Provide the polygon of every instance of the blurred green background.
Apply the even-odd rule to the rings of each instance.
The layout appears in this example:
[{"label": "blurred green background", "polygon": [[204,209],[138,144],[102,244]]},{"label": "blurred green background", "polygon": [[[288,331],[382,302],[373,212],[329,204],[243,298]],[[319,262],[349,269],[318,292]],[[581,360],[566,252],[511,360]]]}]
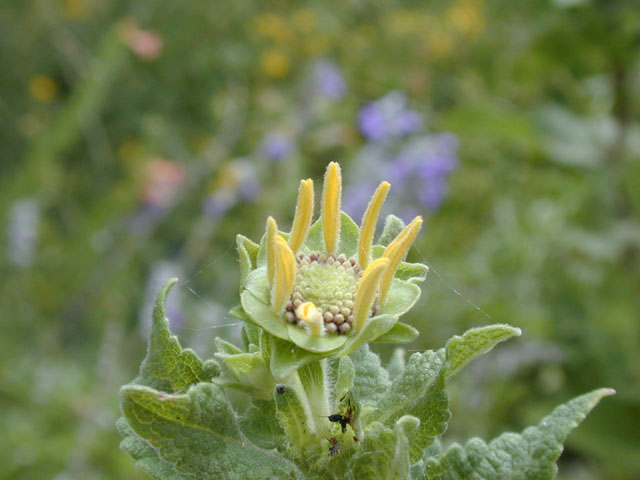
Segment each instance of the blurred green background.
[{"label": "blurred green background", "polygon": [[237,302],[236,232],[258,240],[269,213],[288,229],[300,177],[320,178],[328,161],[339,160],[345,172],[345,203],[357,216],[377,180],[392,179],[391,205],[399,215],[425,215],[426,227],[410,259],[432,265],[421,301],[408,318],[422,333],[407,349],[439,348],[451,336],[469,327],[502,321],[522,328],[525,333],[473,365],[451,386],[453,421],[444,441],[522,429],[561,402],[597,387],[613,387],[619,394],[605,401],[569,439],[560,466],[562,479],[640,479],[640,8],[635,0],[596,0],[284,1],[7,0],[0,5],[0,321],[0,479],[143,479],[119,448],[115,423],[118,387],[134,377],[145,350],[150,301],[160,283],[174,275],[183,279],[170,298],[169,314],[182,342],[211,357],[214,335],[237,339],[240,327],[225,312]]}]

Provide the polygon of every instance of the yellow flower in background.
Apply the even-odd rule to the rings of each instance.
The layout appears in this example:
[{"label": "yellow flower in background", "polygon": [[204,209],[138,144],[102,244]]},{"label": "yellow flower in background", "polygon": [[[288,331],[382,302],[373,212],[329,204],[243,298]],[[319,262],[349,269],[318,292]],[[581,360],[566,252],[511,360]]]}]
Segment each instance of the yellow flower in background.
[{"label": "yellow flower in background", "polygon": [[262,71],[268,76],[274,78],[283,78],[290,72],[290,62],[289,57],[280,51],[273,49],[264,51],[261,55],[259,61]]},{"label": "yellow flower in background", "polygon": [[317,19],[316,15],[314,11],[310,9],[299,9],[293,13],[292,17],[292,21],[295,26],[299,31],[303,32],[308,33],[316,29],[317,23]]},{"label": "yellow flower in background", "polygon": [[54,100],[58,92],[57,84],[51,77],[44,75],[35,75],[30,81],[28,85],[28,90],[31,96],[36,100],[44,103],[48,103]]},{"label": "yellow flower in background", "polygon": [[453,27],[462,33],[471,36],[477,35],[483,32],[487,23],[483,13],[480,0],[462,0],[448,10],[447,16]]},{"label": "yellow flower in background", "polygon": [[266,12],[259,15],[254,19],[253,24],[258,33],[265,37],[280,43],[291,43],[295,36],[293,30],[284,18],[272,12]]},{"label": "yellow flower in background", "polygon": [[436,59],[448,56],[452,51],[454,47],[454,39],[451,34],[440,28],[432,28],[426,36],[423,41],[424,46],[431,56]]},{"label": "yellow flower in background", "polygon": [[88,16],[90,8],[86,0],[63,0],[62,5],[62,10],[67,17],[78,19],[86,18]]}]

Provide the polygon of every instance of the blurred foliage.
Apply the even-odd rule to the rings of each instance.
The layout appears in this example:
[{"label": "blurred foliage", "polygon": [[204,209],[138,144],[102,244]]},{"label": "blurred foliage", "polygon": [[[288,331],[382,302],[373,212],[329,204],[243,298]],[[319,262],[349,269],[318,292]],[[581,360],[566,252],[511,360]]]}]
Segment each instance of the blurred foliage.
[{"label": "blurred foliage", "polygon": [[[0,328],[1,479],[142,478],[116,444],[117,388],[132,377],[143,354],[149,298],[159,282],[177,273],[184,279],[173,317],[185,342],[211,355],[213,333],[233,339],[239,332],[224,313],[237,301],[236,232],[255,239],[268,212],[287,225],[299,177],[319,177],[329,160],[339,160],[348,172],[368,144],[357,128],[360,108],[394,90],[406,91],[408,105],[423,115],[428,131],[454,133],[459,139],[459,169],[450,176],[449,194],[438,211],[429,213],[426,231],[413,255],[434,267],[411,319],[422,333],[410,349],[432,348],[463,329],[496,321],[522,327],[523,338],[496,351],[458,380],[454,396],[455,417],[447,438],[485,437],[536,422],[550,406],[603,385],[619,392],[570,436],[560,470],[571,479],[631,479],[640,477],[640,258],[640,11],[635,0],[495,0],[300,2],[250,2],[79,0],[6,1],[0,7],[0,175]],[[324,98],[313,89],[313,66],[318,59],[330,59],[342,72],[347,92],[339,98]],[[269,158],[262,141],[274,132],[292,141],[283,158]]]}]

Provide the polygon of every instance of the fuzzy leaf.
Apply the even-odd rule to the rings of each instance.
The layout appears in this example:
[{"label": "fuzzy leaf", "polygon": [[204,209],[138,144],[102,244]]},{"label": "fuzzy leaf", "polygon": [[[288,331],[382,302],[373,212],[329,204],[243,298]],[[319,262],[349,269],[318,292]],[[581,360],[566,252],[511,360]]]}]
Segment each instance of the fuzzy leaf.
[{"label": "fuzzy leaf", "polygon": [[177,337],[170,334],[169,327],[169,321],[165,316],[164,304],[171,288],[178,280],[174,278],[164,284],[157,296],[153,313],[152,329],[146,356],[142,363],[139,376],[133,382],[170,393],[184,390],[193,384],[203,381],[210,381],[212,377],[219,375],[219,367],[214,360],[203,363],[192,349],[182,349]]},{"label": "fuzzy leaf", "polygon": [[120,444],[120,449],[127,453],[136,460],[135,466],[155,480],[187,480],[188,477],[176,472],[170,465],[159,458],[157,454],[146,442],[136,435],[129,425],[125,418],[120,417],[116,423],[117,428],[123,439]]},{"label": "fuzzy leaf", "polygon": [[347,356],[340,358],[337,370],[335,388],[335,395],[336,399],[340,399],[349,391],[353,389],[355,377],[355,367],[352,360]]},{"label": "fuzzy leaf", "polygon": [[272,398],[270,401],[256,400],[252,400],[251,404],[238,419],[240,428],[245,436],[261,448],[285,450],[286,444],[286,438],[282,429],[276,418],[275,404]]},{"label": "fuzzy leaf", "polygon": [[396,343],[408,343],[416,339],[419,335],[419,331],[410,325],[400,322],[398,322],[387,332],[381,336],[375,339],[375,342]]},{"label": "fuzzy leaf", "polygon": [[352,358],[356,373],[353,389],[354,396],[362,403],[367,402],[374,402],[390,388],[391,383],[389,380],[387,371],[381,365],[378,355],[370,351],[368,345],[364,345],[353,353]]},{"label": "fuzzy leaf", "polygon": [[161,459],[175,470],[186,477],[207,480],[223,478],[231,480],[250,479],[263,479],[273,475],[283,478],[297,478],[295,467],[278,453],[260,448],[246,439],[239,430],[234,413],[229,406],[221,386],[210,383],[200,383],[190,388],[186,394],[171,395],[140,385],[125,385],[121,390],[121,407],[124,415],[132,429],[155,449]]},{"label": "fuzzy leaf", "polygon": [[445,432],[450,416],[448,396],[444,389],[445,381],[443,368],[445,361],[445,353],[443,349],[436,352],[428,351],[411,355],[403,373],[395,378],[391,386],[381,397],[374,410],[363,420],[366,424],[368,419],[373,419],[389,426],[393,425],[402,415],[409,414],[418,418],[421,422],[411,446],[412,461],[419,459],[423,450],[431,444],[436,437]]},{"label": "fuzzy leaf", "polygon": [[497,324],[488,326],[470,329],[461,336],[454,336],[446,343],[446,376],[449,377],[453,375],[471,360],[489,351],[498,344],[514,336],[519,336],[521,332],[520,328],[515,328],[505,324]]},{"label": "fuzzy leaf", "polygon": [[386,427],[379,423],[372,424],[362,445],[361,451],[354,457],[354,478],[370,480],[406,480],[409,474],[410,466],[409,449],[410,443],[409,439],[418,427],[420,422],[417,418],[408,415],[400,418],[395,424],[393,429]]},{"label": "fuzzy leaf", "polygon": [[536,426],[525,429],[521,434],[509,433],[502,434],[488,444],[477,438],[468,441],[464,447],[457,444],[452,445],[442,457],[427,459],[425,467],[425,480],[545,480],[555,478],[557,471],[556,461],[562,452],[563,443],[567,436],[585,417],[594,406],[604,397],[615,393],[609,389],[600,389],[576,398],[557,408]]}]

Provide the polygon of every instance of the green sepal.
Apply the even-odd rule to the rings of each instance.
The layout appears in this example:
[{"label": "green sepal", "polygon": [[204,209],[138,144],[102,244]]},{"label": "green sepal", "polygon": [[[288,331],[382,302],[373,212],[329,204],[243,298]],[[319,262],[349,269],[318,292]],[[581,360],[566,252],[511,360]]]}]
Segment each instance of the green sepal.
[{"label": "green sepal", "polygon": [[[384,315],[378,315],[367,320],[361,331],[354,335],[350,335],[344,346],[335,356],[336,358],[350,354],[365,344],[371,342],[388,332],[397,322],[397,317],[383,314]],[[344,338],[348,336],[339,336]]]},{"label": "green sepal", "polygon": [[231,355],[244,353],[243,350],[217,336],[214,340],[215,345],[218,352],[223,354],[227,354]]},{"label": "green sepal", "polygon": [[525,429],[521,434],[507,433],[501,435],[487,444],[483,440],[476,438],[469,440],[464,447],[454,443],[441,457],[425,459],[425,480],[455,480],[471,478],[478,480],[552,480],[558,472],[556,462],[563,450],[563,443],[570,432],[577,427],[591,410],[601,399],[614,393],[612,389],[600,389],[578,397],[563,405],[557,407],[536,426]]},{"label": "green sepal", "polygon": [[269,364],[272,375],[277,379],[284,379],[300,368],[309,363],[320,359],[323,357],[303,349],[292,343],[273,336],[269,336],[270,340],[270,347],[271,355]]},{"label": "green sepal", "polygon": [[[242,327],[241,331],[241,335],[245,351],[249,351],[251,345],[259,346],[260,339],[260,335],[263,330],[248,320],[246,314],[241,307],[233,307],[238,309],[242,316],[242,319],[244,319],[245,323]],[[234,314],[230,312],[231,315],[237,318]]]},{"label": "green sepal", "polygon": [[240,353],[236,354],[216,353],[215,356],[223,361],[235,379],[253,393],[256,398],[264,400],[271,398],[273,387],[275,383],[266,365],[261,352],[253,353]]},{"label": "green sepal", "polygon": [[289,324],[287,327],[290,340],[298,346],[310,352],[318,354],[327,354],[335,351],[339,349],[347,342],[347,335],[341,335],[329,334],[325,336],[316,336],[305,330],[295,325]]},{"label": "green sepal", "polygon": [[400,322],[398,322],[386,333],[375,339],[375,342],[400,343],[408,343],[416,339],[419,335],[419,331],[410,325]]},{"label": "green sepal", "polygon": [[[424,282],[427,276],[429,269],[427,265],[420,263],[411,263],[403,261],[399,263],[394,276],[397,279],[402,280],[417,284]],[[372,247],[372,258],[375,259],[382,257],[385,250],[385,246],[377,244]]]},{"label": "green sepal", "polygon": [[420,288],[416,285],[403,280],[393,279],[385,304],[382,306],[381,313],[400,317],[410,310],[420,298],[421,292]]},{"label": "green sepal", "polygon": [[165,304],[167,295],[172,287],[179,279],[174,278],[167,281],[162,287],[157,295],[153,312],[152,328],[146,356],[142,363],[139,376],[135,379],[134,383],[151,387],[169,393],[181,391],[198,382],[209,381],[211,377],[219,375],[219,368],[214,360],[207,363],[206,368],[202,361],[193,350],[182,348],[177,337],[171,335],[169,328],[169,321],[165,316]]},{"label": "green sepal", "polygon": [[301,478],[301,476],[294,465],[277,452],[260,448],[248,440],[239,430],[234,413],[229,406],[221,386],[213,383],[200,383],[190,387],[186,394],[169,394],[139,385],[128,385],[121,388],[121,409],[132,430],[154,448],[160,458],[178,473],[187,477],[208,480],[223,478],[231,480],[252,479],[258,480],[273,476]]},{"label": "green sepal", "polygon": [[521,330],[506,324],[496,324],[467,330],[462,336],[453,336],[447,343],[445,348],[446,354],[445,375],[448,377],[452,376],[470,361],[477,357],[490,351],[498,344],[512,337],[521,335]]},{"label": "green sepal", "polygon": [[241,295],[241,301],[242,307],[246,313],[249,320],[265,330],[269,333],[285,340],[289,340],[289,336],[286,323],[281,317],[275,314],[269,305],[261,301],[249,290],[245,290]]},{"label": "green sepal", "polygon": [[[336,251],[347,256],[347,258],[355,256],[357,252],[358,241],[360,230],[356,223],[345,212],[341,212],[340,225],[340,237],[338,246]],[[306,241],[304,245],[308,251],[317,251],[324,252],[326,251],[324,243],[321,219],[318,219],[311,227]]]},{"label": "green sepal", "polygon": [[405,228],[405,224],[403,220],[393,214],[389,214],[385,219],[383,230],[379,239],[378,244],[385,246],[392,242],[399,233]]},{"label": "green sepal", "polygon": [[256,264],[257,256],[259,245],[242,235],[237,235],[236,238],[237,249],[240,262],[240,292],[245,286],[246,280],[249,273]]}]

